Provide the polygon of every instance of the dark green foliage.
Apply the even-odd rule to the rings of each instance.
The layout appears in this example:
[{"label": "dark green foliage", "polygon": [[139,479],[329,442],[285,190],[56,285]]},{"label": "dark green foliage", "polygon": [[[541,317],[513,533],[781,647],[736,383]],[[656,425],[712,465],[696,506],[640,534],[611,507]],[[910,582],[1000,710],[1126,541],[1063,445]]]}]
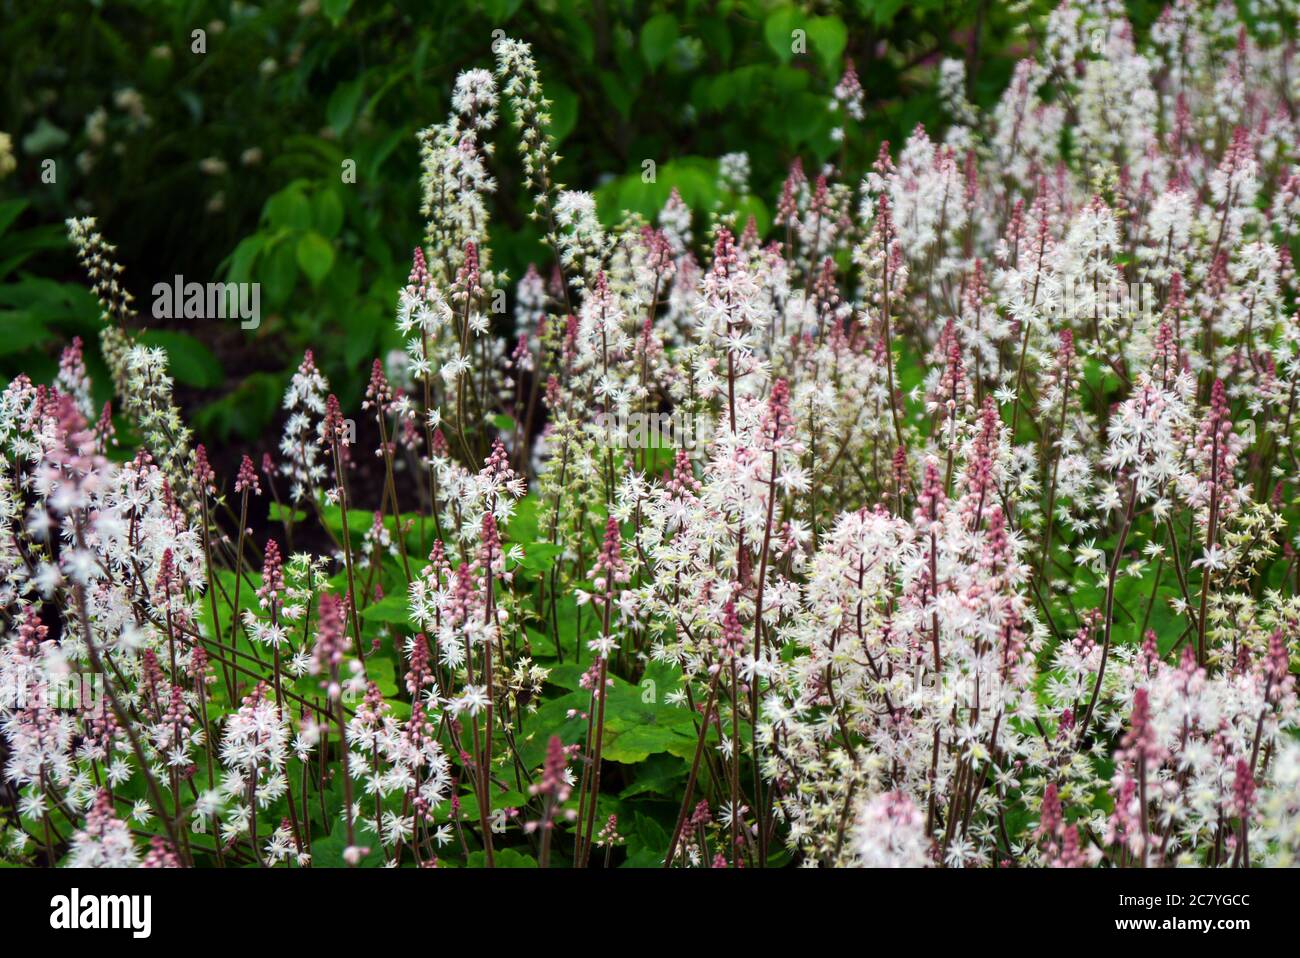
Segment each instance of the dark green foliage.
[{"label": "dark green foliage", "polygon": [[[1020,51],[1009,45],[1012,18],[996,3],[875,0],[816,6],[744,0],[674,3],[488,0],[460,2],[270,0],[257,6],[214,0],[124,0],[64,5],[0,0],[5,32],[0,129],[12,135],[18,169],[0,184],[0,314],[9,334],[0,346],[0,373],[52,373],[62,344],[79,332],[94,352],[95,310],[75,287],[33,286],[26,276],[76,278],[60,221],[90,211],[119,246],[127,283],[147,317],[153,284],[173,279],[261,283],[263,323],[248,332],[232,321],[173,323],[155,335],[170,348],[183,403],[207,441],[259,437],[272,425],[279,387],[308,346],[343,399],[358,397],[369,359],[398,344],[390,317],[414,245],[422,240],[415,131],[444,117],[455,75],[466,67],[491,67],[494,29],[530,42],[539,61],[562,157],[556,178],[575,188],[598,188],[601,216],[613,221],[627,208],[653,217],[675,186],[696,209],[737,209],[767,228],[781,180],[793,158],[864,170],[885,138],[898,142],[917,123],[942,124],[931,81],[939,57],[971,55],[979,64],[976,101],[992,102]],[[495,265],[517,278],[529,262],[546,260],[514,163],[501,162],[493,232]],[[853,60],[867,94],[868,121],[842,146],[829,136],[837,121],[826,105],[847,59]],[[750,196],[719,194],[716,157],[743,149],[753,164]],[[641,182],[645,159],[657,164],[654,183]],[[54,160],[55,182],[41,180],[44,159]],[[791,49],[794,30],[804,30],[803,53]]]}]

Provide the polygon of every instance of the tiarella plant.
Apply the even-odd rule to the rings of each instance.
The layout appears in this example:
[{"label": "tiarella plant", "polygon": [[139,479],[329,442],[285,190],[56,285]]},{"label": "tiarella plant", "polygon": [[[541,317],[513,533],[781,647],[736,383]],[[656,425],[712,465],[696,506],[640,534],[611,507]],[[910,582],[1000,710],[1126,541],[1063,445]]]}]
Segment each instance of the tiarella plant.
[{"label": "tiarella plant", "polygon": [[[17,377],[0,396],[0,708],[5,780],[19,796],[2,834],[6,859],[47,865],[268,866],[1226,866],[1293,865],[1300,850],[1300,717],[1293,663],[1300,648],[1300,466],[1295,457],[1300,351],[1293,249],[1300,222],[1294,40],[1263,18],[1244,26],[1232,8],[1176,0],[1139,47],[1118,3],[1066,0],[988,113],[967,102],[962,63],[946,61],[939,76],[952,124],[883,148],[868,171],[792,163],[766,236],[752,217],[689,207],[675,191],[655,223],[598,209],[594,195],[557,184],[548,103],[528,44],[498,39],[495,67],[460,74],[447,120],[420,133],[425,233],[394,307],[405,351],[374,363],[363,401],[346,410],[308,351],[285,392],[283,437],[220,476],[178,413],[164,351],[143,344],[127,277],[92,219],[68,225],[104,315],[101,348],[138,450],[122,459],[109,410],[92,409],[81,342],[70,344],[52,386]],[[493,171],[505,166],[529,194],[552,259],[511,284],[491,259]],[[850,64],[834,90],[849,140],[865,120],[862,87]],[[749,158],[737,152],[719,162],[722,189],[747,193]],[[268,500],[280,534],[252,536],[248,516]],[[492,146],[505,123],[516,126],[517,161]]]}]

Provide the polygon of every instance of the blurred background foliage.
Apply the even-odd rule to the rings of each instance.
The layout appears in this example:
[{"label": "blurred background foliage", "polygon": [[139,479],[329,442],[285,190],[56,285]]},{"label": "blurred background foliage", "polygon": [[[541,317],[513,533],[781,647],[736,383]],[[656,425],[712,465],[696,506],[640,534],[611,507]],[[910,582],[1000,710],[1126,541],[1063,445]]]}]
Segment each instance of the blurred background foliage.
[{"label": "blurred background foliage", "polygon": [[[50,381],[63,345],[80,334],[103,402],[109,378],[94,353],[98,309],[82,286],[61,222],[70,215],[95,215],[127,268],[125,280],[152,330],[146,338],[169,349],[179,396],[202,439],[215,444],[264,435],[274,422],[287,375],[309,346],[346,405],[357,402],[371,358],[399,345],[392,319],[396,295],[409,270],[411,248],[422,239],[416,130],[444,119],[455,74],[474,66],[491,67],[494,29],[530,42],[539,61],[561,154],[559,182],[596,193],[602,218],[613,222],[625,208],[653,217],[675,186],[695,210],[742,205],[764,229],[790,162],[833,163],[857,180],[885,139],[898,142],[918,123],[943,126],[934,77],[944,56],[967,61],[970,100],[985,108],[995,101],[1049,2],[1034,0],[1011,9],[1001,0],[857,0],[835,3],[733,0],[642,3],[613,0],[268,0],[260,4],[214,0],[0,0],[4,80],[0,130],[10,135],[16,167],[0,184],[0,374]],[[262,325],[243,331],[236,320],[159,322],[148,316],[155,282],[260,282]],[[519,179],[509,123],[497,137],[494,262],[515,277],[546,258]],[[851,58],[866,94],[867,119],[837,142],[830,94]],[[751,157],[749,196],[719,196],[717,157],[741,150]],[[1157,13],[1157,4],[1137,3],[1132,15],[1139,29]],[[806,30],[807,50],[791,51],[791,32]],[[642,182],[645,159],[656,163],[655,182]],[[348,160],[355,164],[354,184],[341,175]]]}]

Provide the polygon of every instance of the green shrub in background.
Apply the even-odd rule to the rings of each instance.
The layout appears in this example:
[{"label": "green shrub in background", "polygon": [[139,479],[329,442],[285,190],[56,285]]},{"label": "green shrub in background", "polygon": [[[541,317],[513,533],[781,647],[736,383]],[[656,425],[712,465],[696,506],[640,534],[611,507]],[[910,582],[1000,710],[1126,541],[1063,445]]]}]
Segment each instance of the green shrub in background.
[{"label": "green shrub in background", "polygon": [[[942,126],[933,70],[941,56],[958,56],[978,66],[969,97],[990,104],[1049,4],[1043,0],[1017,4],[884,0],[794,5],[760,0],[668,3],[490,0],[471,2],[311,0],[244,3],[221,0],[75,0],[46,4],[0,0],[5,26],[5,91],[0,129],[10,133],[16,168],[0,187],[0,373],[53,374],[60,342],[95,329],[94,302],[76,283],[60,225],[65,217],[92,211],[119,244],[128,284],[138,297],[173,279],[261,283],[263,322],[251,332],[233,323],[153,323],[200,433],[214,440],[262,434],[275,415],[287,372],[309,345],[348,404],[360,396],[366,360],[396,345],[390,311],[419,240],[417,131],[444,114],[455,73],[486,56],[498,29],[530,41],[538,57],[562,157],[556,174],[563,184],[596,189],[601,216],[611,221],[625,208],[653,217],[674,189],[696,210],[726,207],[753,214],[762,229],[772,214],[757,197],[772,197],[794,158],[860,172],[868,167],[883,139],[900,140],[917,122]],[[498,264],[517,278],[529,262],[546,260],[514,169],[500,163],[493,245]],[[866,94],[866,116],[843,136],[831,92],[851,58]],[[751,175],[746,189],[719,189],[718,156],[746,152]]]}]

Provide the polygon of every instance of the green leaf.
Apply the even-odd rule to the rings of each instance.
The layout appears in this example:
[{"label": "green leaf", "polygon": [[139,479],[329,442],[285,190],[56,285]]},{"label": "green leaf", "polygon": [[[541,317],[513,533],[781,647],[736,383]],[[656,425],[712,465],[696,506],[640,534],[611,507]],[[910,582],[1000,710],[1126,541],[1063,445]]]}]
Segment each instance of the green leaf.
[{"label": "green leaf", "polygon": [[323,0],[322,9],[326,16],[334,27],[338,27],[344,17],[349,10],[352,4],[352,0]]},{"label": "green leaf", "polygon": [[195,412],[195,424],[203,434],[216,435],[224,440],[233,432],[247,439],[257,439],[270,423],[279,407],[279,400],[285,391],[285,381],[275,373],[253,373],[243,378],[235,389]]},{"label": "green leaf", "polygon": [[353,122],[364,88],[363,79],[359,78],[350,82],[341,84],[335,88],[329,99],[326,109],[327,122],[337,135],[342,135]]},{"label": "green leaf", "polygon": [[4,233],[15,219],[20,215],[24,208],[28,205],[26,200],[16,199],[0,203],[0,234]]},{"label": "green leaf", "polygon": [[395,698],[398,692],[395,661],[390,657],[372,656],[366,661],[366,675],[367,679],[374,682],[384,696],[388,698]]},{"label": "green leaf", "polygon": [[619,798],[624,800],[640,794],[652,793],[669,797],[679,794],[683,779],[686,775],[687,767],[684,761],[670,754],[657,754],[648,756],[646,760],[637,766],[635,780],[619,793]]},{"label": "green leaf", "polygon": [[824,16],[811,19],[807,26],[808,37],[828,71],[837,63],[845,48],[847,41],[847,29],[840,18],[833,16]]},{"label": "green leaf", "polygon": [[495,22],[503,22],[513,15],[522,4],[522,0],[483,0],[482,5],[485,12]]},{"label": "green leaf", "polygon": [[523,718],[523,734],[518,742],[520,759],[526,767],[533,768],[541,764],[545,756],[550,736],[558,736],[564,744],[569,745],[585,739],[588,723],[579,715],[591,705],[591,695],[586,691],[576,691],[557,698],[544,700],[537,712]]},{"label": "green leaf", "polygon": [[570,13],[560,17],[561,32],[564,37],[566,45],[576,52],[579,58],[587,64],[592,64],[595,57],[595,35],[584,14],[580,15]]},{"label": "green leaf", "polygon": [[510,541],[527,543],[538,539],[538,510],[540,501],[536,495],[529,495],[516,503],[515,510],[507,525],[507,534]]},{"label": "green leaf", "polygon": [[698,19],[694,31],[703,41],[707,47],[715,52],[719,60],[725,64],[730,62],[733,50],[733,43],[730,29],[726,20],[720,17]]},{"label": "green leaf", "polygon": [[241,240],[229,258],[226,278],[229,282],[238,283],[251,282],[252,268],[254,261],[265,245],[266,237],[264,233],[254,233]]},{"label": "green leaf", "polygon": [[269,518],[271,521],[284,523],[291,522],[299,522],[304,521],[307,517],[306,511],[289,508],[278,502],[272,502],[269,507]]},{"label": "green leaf", "polygon": [[742,197],[731,204],[723,201],[724,208],[730,205],[737,215],[736,223],[738,231],[743,230],[749,217],[753,216],[759,236],[765,235],[771,224],[771,216],[762,200],[755,196],[750,195]]},{"label": "green leaf", "polygon": [[605,760],[633,765],[643,762],[651,755],[664,752],[679,753],[684,750],[692,754],[696,742],[690,737],[681,735],[671,729],[655,725],[637,725],[620,731],[607,729],[602,751],[602,755]]},{"label": "green leaf", "polygon": [[375,312],[367,307],[350,311],[346,315],[343,324],[347,338],[344,347],[344,359],[351,368],[361,366],[374,356],[375,350],[374,346],[380,320]]},{"label": "green leaf", "polygon": [[25,137],[22,142],[24,151],[29,154],[40,154],[56,151],[65,145],[69,140],[69,136],[65,131],[49,122],[45,117],[41,117],[38,121],[34,130]]},{"label": "green leaf", "polygon": [[642,28],[640,36],[640,48],[643,57],[652,70],[657,69],[667,57],[678,37],[678,26],[676,18],[670,13],[660,13],[647,21]]},{"label": "green leaf", "polygon": [[292,229],[309,229],[312,224],[312,216],[311,205],[299,186],[292,185],[281,190],[269,198],[263,210],[263,217],[272,227]]},{"label": "green leaf", "polygon": [[180,383],[198,388],[211,388],[221,385],[225,378],[223,368],[213,353],[197,339],[189,334],[171,331],[154,330],[141,333],[139,340],[146,345],[163,348],[167,352],[169,373]]},{"label": "green leaf", "polygon": [[[652,754],[667,753],[689,761],[693,757],[697,738],[694,714],[689,709],[667,703],[666,696],[680,681],[680,672],[673,667],[653,662],[639,684],[635,685],[613,675],[606,696],[606,721],[603,754],[608,760],[628,764],[638,764]],[[584,691],[576,691],[561,699],[545,703],[533,718],[539,721],[538,725],[528,724],[527,729],[538,729],[535,738],[543,735],[548,727],[560,726],[564,712],[557,715],[548,712],[554,701],[564,702],[575,701],[578,708],[587,709],[590,695]],[[549,683],[577,690],[586,665],[566,659],[565,664],[552,667]],[[561,726],[562,737],[569,732],[568,726]],[[550,720],[550,725],[539,724],[544,717]],[[534,740],[528,747],[541,749]]]},{"label": "green leaf", "polygon": [[270,307],[275,308],[283,305],[291,295],[297,279],[298,268],[293,245],[290,241],[286,240],[275,244],[269,254],[262,259],[258,274]]},{"label": "green leaf", "polygon": [[[537,868],[538,864],[532,857],[510,848],[494,849],[494,865],[498,868]],[[470,867],[486,868],[486,856],[484,851],[474,851],[468,856],[467,863]]]},{"label": "green leaf", "polygon": [[542,571],[549,570],[554,563],[555,558],[562,553],[564,549],[562,545],[546,542],[529,543],[525,548],[525,554],[522,564],[523,568],[530,571]]},{"label": "green leaf", "polygon": [[622,78],[612,72],[602,71],[599,78],[602,90],[606,98],[625,119],[629,117],[631,108],[635,97],[635,93]]},{"label": "green leaf", "polygon": [[788,63],[794,55],[793,46],[794,40],[793,31],[800,26],[804,15],[794,7],[782,7],[772,12],[767,18],[764,24],[764,36],[769,46],[783,63]]},{"label": "green leaf", "polygon": [[859,10],[864,13],[870,12],[871,18],[877,27],[884,27],[889,25],[903,8],[908,5],[909,0],[859,0]]},{"label": "green leaf", "polygon": [[[324,838],[315,839],[312,843],[312,863],[314,867],[325,868],[348,868],[343,856],[347,843],[343,823],[335,824],[334,832]],[[384,860],[379,842],[372,834],[364,843],[359,835],[356,843],[362,847],[369,847],[369,852],[355,867],[372,868],[382,867]]]},{"label": "green leaf", "polygon": [[334,261],[334,250],[330,242],[318,233],[311,231],[305,233],[299,238],[296,248],[296,256],[297,262],[314,286],[318,284],[329,273]]},{"label": "green leaf", "polygon": [[[33,255],[44,250],[56,250],[65,251],[67,246],[66,229],[60,224],[51,223],[43,226],[37,226],[8,233],[0,247],[0,278],[7,276]],[[21,282],[33,281],[30,277]]]},{"label": "green leaf", "polygon": [[394,594],[386,596],[379,601],[369,605],[360,613],[363,620],[397,624],[407,627],[414,627],[414,623],[410,619],[407,597],[403,594]]},{"label": "green leaf", "polygon": [[549,131],[557,143],[565,139],[575,127],[578,115],[578,96],[572,88],[560,82],[546,82],[545,89],[547,98],[551,100],[550,116],[551,120]]},{"label": "green leaf", "polygon": [[666,853],[669,840],[667,828],[655,819],[637,810],[632,816],[632,827],[627,834],[629,857],[625,867],[654,867],[661,864]]},{"label": "green leaf", "polygon": [[344,216],[343,207],[338,195],[333,189],[326,189],[316,194],[313,205],[314,222],[316,231],[330,240],[336,236],[341,228]]},{"label": "green leaf", "polygon": [[[100,311],[97,303],[90,292],[77,283],[62,283],[30,275],[16,281],[0,285],[0,304],[20,308],[30,308],[49,319],[70,319],[78,315],[89,316],[88,310],[97,317]],[[92,331],[99,323],[91,322],[85,331]]]},{"label": "green leaf", "polygon": [[4,335],[0,339],[0,357],[33,349],[52,337],[53,333],[40,319],[30,311],[6,311],[0,311],[0,325],[4,330]]},{"label": "green leaf", "polygon": [[824,99],[813,93],[797,93],[788,98],[786,108],[782,112],[786,119],[784,132],[791,145],[800,145],[811,139],[821,126],[829,122],[831,116],[824,108]]}]

